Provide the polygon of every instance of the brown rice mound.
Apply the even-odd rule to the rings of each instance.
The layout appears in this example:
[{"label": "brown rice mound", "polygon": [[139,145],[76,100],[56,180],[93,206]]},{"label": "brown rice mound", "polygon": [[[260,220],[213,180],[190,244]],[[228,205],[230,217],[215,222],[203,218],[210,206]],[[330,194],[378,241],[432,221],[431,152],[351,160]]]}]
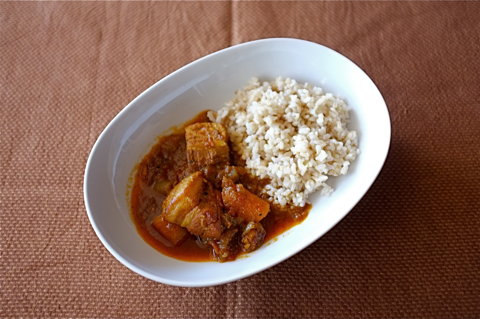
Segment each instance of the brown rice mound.
[{"label": "brown rice mound", "polygon": [[208,116],[212,122],[224,124],[227,128],[234,151],[238,152],[246,162],[246,167],[252,174],[262,178],[269,177],[271,181],[264,190],[273,202],[283,205],[305,206],[309,194],[320,190],[322,195],[329,196],[333,190],[326,182],[329,176],[346,175],[349,166],[359,153],[357,133],[346,128],[349,118],[349,108],[343,100],[307,83],[301,84],[292,79],[279,77],[275,81],[262,83],[256,78],[252,78],[249,84],[237,91],[234,99],[226,103],[225,107],[216,112],[209,112]]}]

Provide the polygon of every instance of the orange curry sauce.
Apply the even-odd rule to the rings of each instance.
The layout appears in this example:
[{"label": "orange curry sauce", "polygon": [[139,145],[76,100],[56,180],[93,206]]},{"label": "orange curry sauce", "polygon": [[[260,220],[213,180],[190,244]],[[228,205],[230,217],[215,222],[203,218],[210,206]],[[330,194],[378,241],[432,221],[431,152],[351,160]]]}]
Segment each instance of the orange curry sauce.
[{"label": "orange curry sauce", "polygon": [[[195,262],[215,261],[212,247],[202,245],[193,234],[180,246],[174,247],[151,226],[152,220],[162,212],[162,203],[165,197],[154,190],[152,185],[148,185],[140,176],[146,169],[147,163],[160,154],[160,150],[163,145],[163,151],[167,147],[166,143],[177,143],[170,148],[176,150],[171,159],[177,164],[185,161],[186,167],[186,158],[183,154],[185,147],[185,127],[193,123],[210,122],[206,115],[208,111],[204,111],[168,136],[161,137],[158,142],[144,158],[138,166],[132,187],[130,204],[131,208],[131,216],[139,234],[148,244],[163,254],[179,260]],[[305,220],[311,207],[308,203],[305,207],[283,207],[270,203],[270,212],[261,222],[266,232],[264,243],[277,236]],[[251,183],[244,184],[245,188],[268,202],[268,197],[260,193],[263,186],[268,183],[268,179],[261,179],[251,176]],[[232,158],[232,163],[237,166],[242,166],[241,160],[234,154]]]}]

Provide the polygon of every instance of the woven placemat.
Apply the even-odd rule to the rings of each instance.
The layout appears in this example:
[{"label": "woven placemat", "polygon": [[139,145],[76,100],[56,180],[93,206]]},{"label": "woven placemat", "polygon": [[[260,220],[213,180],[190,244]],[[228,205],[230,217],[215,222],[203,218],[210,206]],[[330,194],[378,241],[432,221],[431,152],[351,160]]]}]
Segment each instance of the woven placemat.
[{"label": "woven placemat", "polygon": [[[289,317],[368,318],[391,317],[480,318],[480,2],[210,2],[84,2],[0,2],[0,317]],[[117,113],[135,97],[158,80],[191,61],[231,45],[267,37],[294,37],[316,42],[340,52],[360,66],[376,83],[387,103],[392,121],[392,145],[381,175],[358,205],[331,231],[303,251],[279,265],[251,277],[225,285],[206,288],[177,288],[153,282],[128,270],[105,249],[90,226],[83,201],[83,175],[88,155],[97,137]]]}]

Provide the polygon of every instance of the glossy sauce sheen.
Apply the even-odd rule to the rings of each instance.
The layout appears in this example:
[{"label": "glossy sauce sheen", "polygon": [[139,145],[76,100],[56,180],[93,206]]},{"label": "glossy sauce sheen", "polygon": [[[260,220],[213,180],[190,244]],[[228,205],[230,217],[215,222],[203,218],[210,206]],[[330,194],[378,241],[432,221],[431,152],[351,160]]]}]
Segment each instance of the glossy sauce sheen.
[{"label": "glossy sauce sheen", "polygon": [[[174,247],[151,226],[152,221],[157,215],[161,214],[163,201],[166,197],[154,190],[154,180],[158,174],[164,178],[178,182],[191,173],[187,169],[185,133],[184,128],[190,124],[202,122],[209,122],[205,111],[200,114],[170,135],[161,137],[158,142],[139,164],[135,177],[131,195],[131,216],[139,234],[148,244],[163,254],[180,260],[197,262],[206,261],[215,261],[211,247],[205,247],[192,235],[180,246]],[[288,208],[270,203],[270,212],[261,222],[266,232],[264,243],[303,221],[307,216],[311,206]],[[250,191],[267,201],[265,196],[261,194],[261,190],[268,181],[267,179],[260,179],[252,176],[242,185]],[[237,166],[242,166],[241,160],[232,153],[232,163]]]}]

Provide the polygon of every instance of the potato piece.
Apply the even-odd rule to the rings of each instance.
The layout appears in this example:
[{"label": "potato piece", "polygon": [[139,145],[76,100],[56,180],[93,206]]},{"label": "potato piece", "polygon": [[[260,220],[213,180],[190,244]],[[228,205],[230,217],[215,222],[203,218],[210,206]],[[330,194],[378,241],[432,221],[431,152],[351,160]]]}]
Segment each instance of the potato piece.
[{"label": "potato piece", "polygon": [[221,164],[228,165],[230,161],[229,153],[227,129],[221,124],[215,123],[196,123],[185,128],[185,134],[187,145],[187,159],[190,166],[196,169],[199,169],[208,165],[212,165]]},{"label": "potato piece", "polygon": [[179,246],[187,239],[189,235],[186,229],[182,228],[182,227],[164,220],[162,214],[153,219],[152,227],[157,231],[167,240],[174,246]]},{"label": "potato piece", "polygon": [[227,177],[223,177],[222,184],[222,200],[229,213],[233,216],[243,217],[246,222],[254,221],[252,222],[258,222],[267,216],[270,209],[269,204],[243,187],[241,184],[236,184]]},{"label": "potato piece", "polygon": [[183,179],[180,183],[176,185],[163,202],[162,207],[162,214],[165,220],[181,226],[185,218],[199,203],[202,196],[205,185],[202,172],[196,172]]},{"label": "potato piece", "polygon": [[154,190],[159,193],[163,195],[167,196],[172,189],[173,188],[173,184],[171,181],[167,180],[160,180],[156,181],[153,187]]}]

